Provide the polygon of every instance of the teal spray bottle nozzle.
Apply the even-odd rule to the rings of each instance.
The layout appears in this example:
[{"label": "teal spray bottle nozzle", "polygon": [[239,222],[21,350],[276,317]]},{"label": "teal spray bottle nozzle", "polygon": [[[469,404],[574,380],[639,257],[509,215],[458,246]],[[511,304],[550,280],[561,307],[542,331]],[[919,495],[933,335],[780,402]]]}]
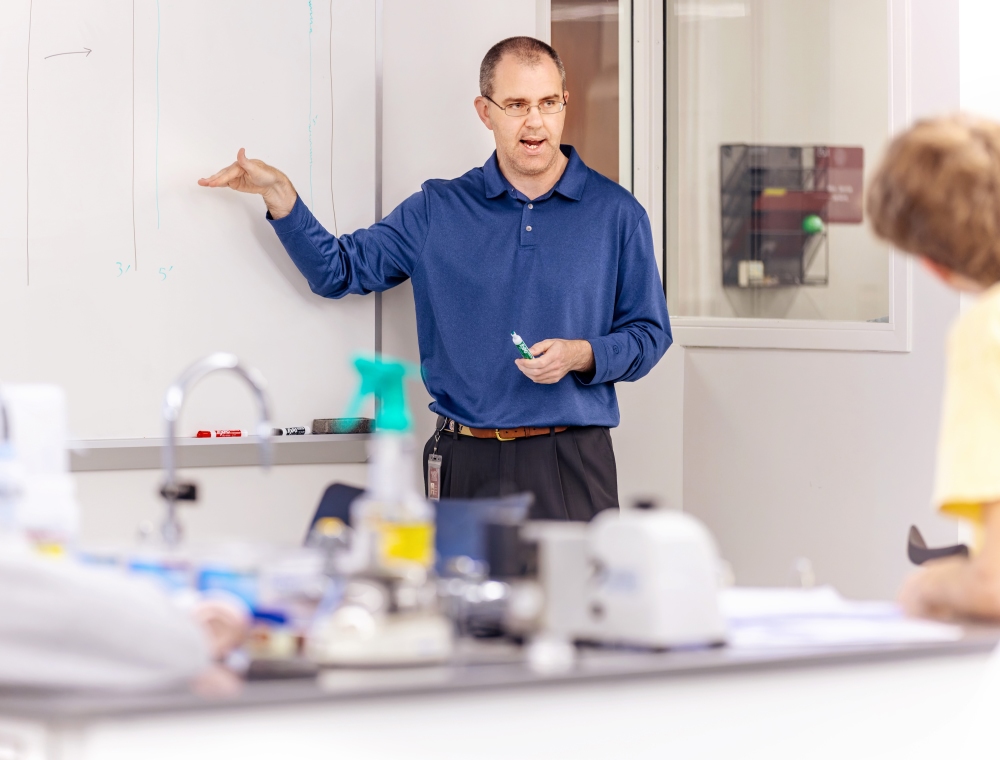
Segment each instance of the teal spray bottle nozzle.
[{"label": "teal spray bottle nozzle", "polygon": [[373,359],[358,355],[353,363],[361,378],[361,383],[351,403],[347,416],[351,417],[356,416],[365,398],[370,394],[377,398],[376,413],[376,431],[386,431],[407,432],[412,429],[412,420],[406,400],[404,381],[406,377],[419,377],[419,370],[411,364],[383,356],[377,356]]}]

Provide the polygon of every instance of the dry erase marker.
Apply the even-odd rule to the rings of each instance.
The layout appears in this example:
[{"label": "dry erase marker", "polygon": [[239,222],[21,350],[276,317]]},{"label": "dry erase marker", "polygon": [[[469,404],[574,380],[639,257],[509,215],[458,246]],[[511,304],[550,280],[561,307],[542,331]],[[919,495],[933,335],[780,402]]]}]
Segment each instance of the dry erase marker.
[{"label": "dry erase marker", "polygon": [[238,429],[220,429],[218,430],[199,430],[196,434],[195,438],[228,438],[247,437],[251,435],[250,431]]},{"label": "dry erase marker", "polygon": [[305,435],[309,434],[309,429],[304,426],[290,426],[292,427],[277,428],[273,428],[271,432],[272,436],[280,436],[284,435],[288,436]]},{"label": "dry erase marker", "polygon": [[529,360],[534,358],[520,336],[513,330],[511,334],[512,341],[520,353],[522,357]]}]

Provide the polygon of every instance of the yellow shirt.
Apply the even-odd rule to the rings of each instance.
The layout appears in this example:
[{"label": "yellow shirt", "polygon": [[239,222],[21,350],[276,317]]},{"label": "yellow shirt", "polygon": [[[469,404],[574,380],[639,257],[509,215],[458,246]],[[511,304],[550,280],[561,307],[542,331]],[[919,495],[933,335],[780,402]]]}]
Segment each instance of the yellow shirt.
[{"label": "yellow shirt", "polygon": [[952,329],[948,342],[947,374],[941,432],[938,451],[935,502],[942,512],[981,522],[981,505],[1000,501],[1000,283],[986,291],[974,307],[961,316]]}]

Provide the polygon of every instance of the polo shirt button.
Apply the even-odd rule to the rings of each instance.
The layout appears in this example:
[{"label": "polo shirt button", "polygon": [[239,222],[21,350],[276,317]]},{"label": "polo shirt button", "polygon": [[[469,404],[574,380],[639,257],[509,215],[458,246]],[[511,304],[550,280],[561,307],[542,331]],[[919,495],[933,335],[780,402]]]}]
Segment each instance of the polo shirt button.
[{"label": "polo shirt button", "polygon": [[613,352],[616,354],[620,353],[619,352],[619,347],[616,345],[614,345],[613,348]]},{"label": "polo shirt button", "polygon": [[533,204],[529,203],[528,206],[528,210],[533,209]]},{"label": "polo shirt button", "polygon": [[531,230],[532,232],[532,228],[530,225],[526,227],[526,231],[530,232]]}]

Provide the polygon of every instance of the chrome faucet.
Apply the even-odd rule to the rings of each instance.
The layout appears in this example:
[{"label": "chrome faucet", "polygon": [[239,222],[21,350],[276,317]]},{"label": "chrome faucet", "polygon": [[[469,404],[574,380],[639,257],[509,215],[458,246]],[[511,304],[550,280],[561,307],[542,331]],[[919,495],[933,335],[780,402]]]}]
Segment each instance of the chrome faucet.
[{"label": "chrome faucet", "polygon": [[163,465],[166,477],[161,493],[167,504],[167,514],[161,530],[162,539],[169,546],[176,546],[180,541],[183,533],[177,514],[177,501],[193,501],[197,498],[195,484],[178,482],[176,470],[176,428],[187,393],[195,384],[206,376],[218,370],[231,370],[241,377],[250,385],[257,401],[259,416],[256,431],[260,448],[261,466],[268,469],[271,462],[271,440],[270,404],[266,391],[266,382],[257,370],[245,367],[235,355],[221,352],[209,355],[185,369],[167,390],[163,406],[167,443],[163,450]]}]

